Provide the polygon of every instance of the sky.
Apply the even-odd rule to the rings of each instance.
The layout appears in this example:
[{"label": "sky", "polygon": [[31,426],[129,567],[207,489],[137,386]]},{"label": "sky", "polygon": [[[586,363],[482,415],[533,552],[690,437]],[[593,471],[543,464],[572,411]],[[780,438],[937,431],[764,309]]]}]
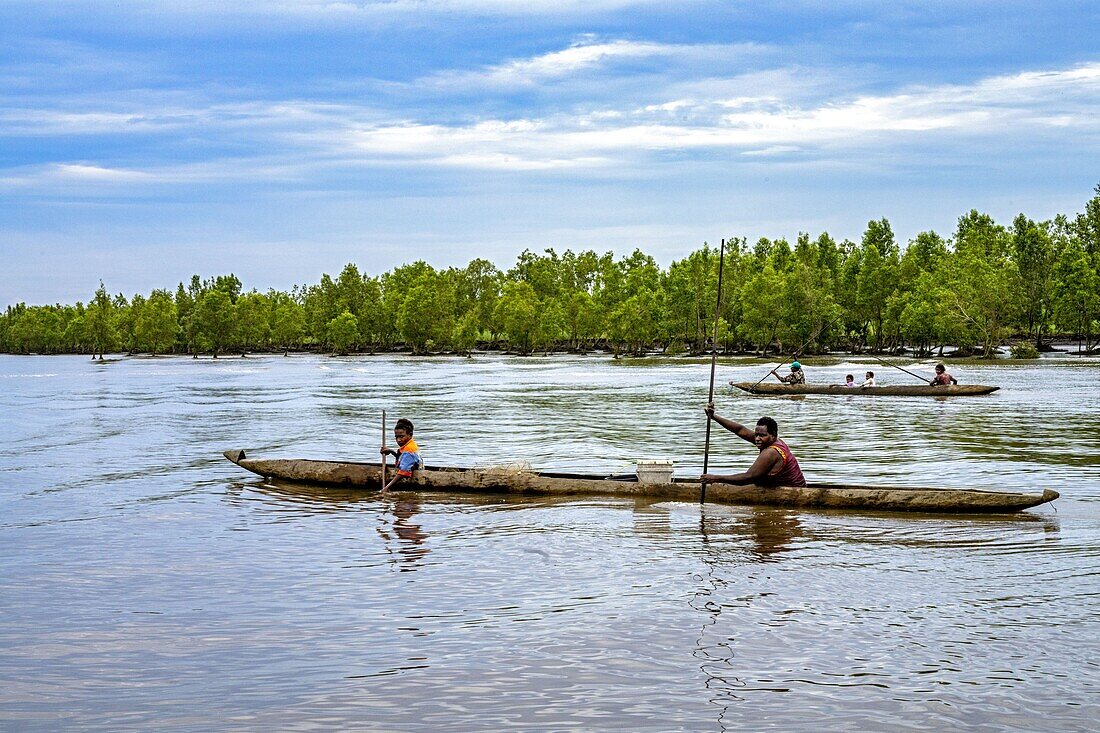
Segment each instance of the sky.
[{"label": "sky", "polygon": [[1020,211],[1038,220],[1082,211],[1100,176],[1100,2],[874,2],[574,0],[66,0],[0,0],[0,305],[87,302],[102,279],[110,293],[133,294],[232,271],[250,288],[284,290],[338,273],[349,261],[371,276],[419,259],[441,269],[484,257],[506,270],[523,250],[646,251],[663,266],[723,237],[795,239],[799,232],[858,240],[870,219],[888,218],[901,245],[923,230],[950,235],[959,216],[975,208],[1006,224]]}]

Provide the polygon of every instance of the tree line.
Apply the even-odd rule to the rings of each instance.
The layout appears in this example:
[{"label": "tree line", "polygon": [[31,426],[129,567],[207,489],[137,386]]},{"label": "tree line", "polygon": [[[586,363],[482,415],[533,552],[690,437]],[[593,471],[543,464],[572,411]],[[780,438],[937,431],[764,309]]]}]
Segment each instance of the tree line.
[{"label": "tree line", "polygon": [[725,352],[820,351],[941,353],[945,345],[991,358],[1006,339],[1016,338],[1015,355],[1032,357],[1056,336],[1079,339],[1087,351],[1100,345],[1100,184],[1082,213],[1036,222],[1021,213],[1007,226],[974,209],[960,217],[950,238],[926,230],[900,248],[887,219],[870,220],[860,242],[799,234],[793,245],[784,239],[728,239],[725,249],[722,302],[713,342],[720,248],[706,244],[664,269],[640,249],[623,258],[592,251],[524,251],[507,271],[480,257],[461,268],[438,269],[420,260],[374,277],[349,264],[336,276],[286,291],[246,291],[233,274],[181,283],[174,290],[156,289],[147,295],[111,295],[102,282],[88,303],[8,306],[0,319],[0,350],[12,353],[81,353],[100,358],[107,352],[198,355],[305,349],[339,353],[393,351],[469,353],[473,348],[496,348],[516,352],[609,350],[618,353],[701,353],[715,346]]}]

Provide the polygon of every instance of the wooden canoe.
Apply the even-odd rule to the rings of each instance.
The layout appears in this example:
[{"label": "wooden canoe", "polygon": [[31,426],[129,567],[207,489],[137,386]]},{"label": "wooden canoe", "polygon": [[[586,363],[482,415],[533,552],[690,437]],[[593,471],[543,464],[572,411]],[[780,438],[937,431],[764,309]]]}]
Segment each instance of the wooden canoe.
[{"label": "wooden canoe", "polygon": [[[1014,512],[1052,501],[1060,495],[1049,488],[1039,493],[1014,493],[966,489],[899,488],[817,484],[806,487],[769,487],[710,484],[706,493],[708,502],[724,504],[764,505],[893,511],[973,513]],[[563,496],[604,495],[693,502],[699,499],[700,487],[697,479],[678,478],[669,483],[646,484],[608,476],[498,469],[474,469],[431,467],[418,472],[410,485],[407,480],[401,490],[444,491],[454,493],[504,493]],[[269,479],[374,490],[381,488],[381,468],[378,462],[370,463],[300,459],[249,459],[243,450],[224,451],[225,457],[242,468]]]},{"label": "wooden canoe", "polygon": [[789,385],[791,384],[738,382],[731,381],[730,385],[750,393],[760,395],[795,395],[818,394],[852,396],[858,395],[871,396],[931,396],[940,397],[985,395],[1000,389],[996,386],[976,385],[951,385],[947,386],[907,385],[864,387],[846,387],[842,385],[808,384]]}]

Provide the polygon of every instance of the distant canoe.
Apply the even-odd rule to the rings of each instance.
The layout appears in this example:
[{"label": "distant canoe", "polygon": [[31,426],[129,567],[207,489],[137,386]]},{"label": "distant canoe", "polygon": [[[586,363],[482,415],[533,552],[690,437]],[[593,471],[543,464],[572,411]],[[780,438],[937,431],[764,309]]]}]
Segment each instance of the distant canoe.
[{"label": "distant canoe", "polygon": [[797,395],[816,394],[850,396],[862,395],[867,396],[930,396],[941,397],[986,395],[998,390],[998,386],[974,385],[954,385],[946,386],[910,385],[863,387],[846,387],[842,385],[807,384],[790,385],[790,384],[739,382],[730,381],[730,385],[750,393],[761,395]]},{"label": "distant canoe", "polygon": [[[966,489],[903,488],[816,484],[805,487],[768,487],[712,484],[707,487],[706,498],[710,503],[915,512],[990,513],[1014,512],[1052,501],[1060,495],[1049,488],[1039,493],[1015,493]],[[608,476],[494,469],[428,468],[418,472],[412,482],[401,485],[401,491],[440,491],[461,494],[510,494],[564,496],[601,495],[620,497],[694,502],[699,500],[700,487],[697,479],[676,478],[670,483],[647,484]],[[225,457],[242,468],[269,479],[373,490],[381,488],[381,471],[378,463],[369,463],[299,459],[249,459],[242,450],[224,451]]]}]

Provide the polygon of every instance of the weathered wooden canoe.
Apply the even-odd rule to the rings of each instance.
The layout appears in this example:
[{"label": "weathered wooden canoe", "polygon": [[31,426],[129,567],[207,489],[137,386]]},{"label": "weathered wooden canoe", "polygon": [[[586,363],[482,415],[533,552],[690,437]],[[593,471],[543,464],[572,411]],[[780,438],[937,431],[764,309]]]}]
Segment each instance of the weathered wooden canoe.
[{"label": "weathered wooden canoe", "polygon": [[788,385],[790,384],[738,382],[730,381],[731,386],[757,395],[795,395],[818,394],[852,396],[856,395],[875,396],[931,396],[940,397],[985,395],[1000,389],[996,386],[976,385],[951,385],[947,386],[905,385],[866,387],[846,387],[841,385],[808,384]]},{"label": "weathered wooden canoe", "polygon": [[[897,488],[816,484],[806,487],[767,487],[710,484],[705,497],[712,503],[811,507],[894,511],[974,513],[1014,512],[1052,501],[1060,495],[1049,488],[1039,493],[1013,493],[965,489]],[[697,479],[675,479],[670,483],[647,484],[605,476],[504,469],[425,468],[412,479],[416,490],[462,493],[511,493],[535,495],[606,495],[682,501],[698,501],[700,488]],[[381,470],[379,463],[370,463],[297,459],[249,459],[243,450],[224,451],[226,458],[245,469],[269,479],[368,489],[381,489]],[[414,488],[406,483],[403,490]]]}]

